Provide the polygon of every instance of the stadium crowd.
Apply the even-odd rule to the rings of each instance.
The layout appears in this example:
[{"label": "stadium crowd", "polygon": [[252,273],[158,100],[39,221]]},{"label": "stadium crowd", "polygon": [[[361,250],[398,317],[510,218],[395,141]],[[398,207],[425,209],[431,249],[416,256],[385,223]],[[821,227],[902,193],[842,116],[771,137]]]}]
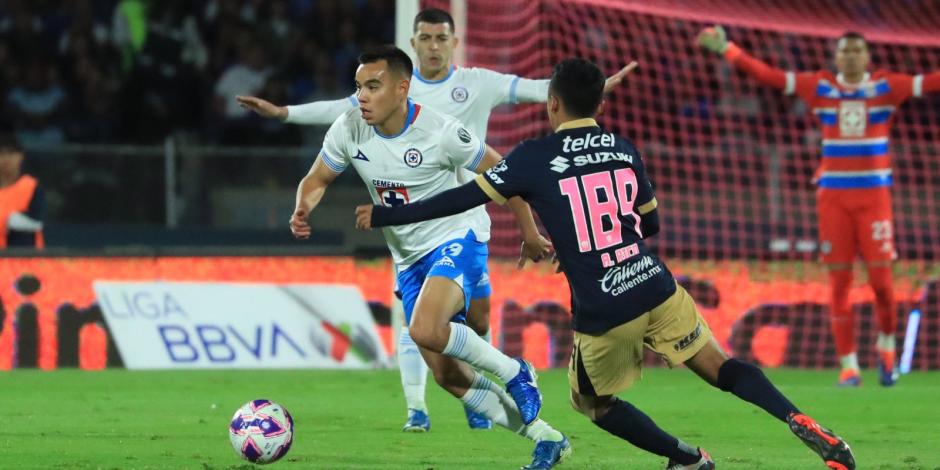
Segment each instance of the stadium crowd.
[{"label": "stadium crowd", "polygon": [[105,142],[154,143],[173,133],[197,142],[228,144],[296,145],[303,143],[302,129],[259,119],[237,106],[232,97],[236,94],[257,94],[282,103],[341,97],[352,91],[352,85],[340,77],[352,77],[358,51],[367,46],[394,40],[394,2],[390,0],[6,0],[0,4],[0,106],[0,132],[13,132],[20,144],[66,142],[99,143]]}]

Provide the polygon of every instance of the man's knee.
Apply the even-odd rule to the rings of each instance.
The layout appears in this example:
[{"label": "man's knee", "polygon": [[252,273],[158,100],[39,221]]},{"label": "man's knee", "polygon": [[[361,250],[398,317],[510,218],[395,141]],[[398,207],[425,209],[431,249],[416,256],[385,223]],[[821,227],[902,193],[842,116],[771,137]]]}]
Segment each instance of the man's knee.
[{"label": "man's knee", "polygon": [[570,394],[570,402],[573,408],[581,414],[587,417],[593,422],[603,417],[611,407],[615,398],[611,396],[602,396],[598,397],[585,395],[580,394],[572,390]]},{"label": "man's knee", "polygon": [[431,346],[436,343],[436,338],[438,334],[435,330],[436,325],[432,322],[428,321],[418,321],[416,318],[409,327],[409,333],[413,341],[420,346],[428,349],[432,349]]}]

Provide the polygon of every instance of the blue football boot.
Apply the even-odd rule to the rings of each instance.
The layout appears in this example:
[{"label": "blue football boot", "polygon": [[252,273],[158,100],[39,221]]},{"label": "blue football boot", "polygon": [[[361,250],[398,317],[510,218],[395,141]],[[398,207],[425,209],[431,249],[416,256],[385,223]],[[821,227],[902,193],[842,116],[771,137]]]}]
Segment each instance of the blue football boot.
[{"label": "blue football boot", "polygon": [[487,430],[492,429],[493,422],[484,415],[473,411],[468,406],[464,406],[466,416],[469,427],[474,430]]},{"label": "blue football boot", "polygon": [[562,441],[548,441],[544,440],[537,443],[533,453],[533,461],[528,465],[522,467],[523,470],[546,469],[550,469],[572,455],[572,448],[567,438],[562,434]]},{"label": "blue football boot", "polygon": [[408,419],[403,428],[403,432],[412,432],[417,433],[428,432],[430,429],[430,422],[429,417],[426,412],[421,410],[409,409]]},{"label": "blue football boot", "polygon": [[507,391],[511,396],[515,402],[518,408],[524,424],[531,424],[538,416],[541,406],[541,395],[537,386],[537,376],[534,369],[529,362],[522,359],[516,359],[520,365],[520,370],[518,374],[506,384]]}]

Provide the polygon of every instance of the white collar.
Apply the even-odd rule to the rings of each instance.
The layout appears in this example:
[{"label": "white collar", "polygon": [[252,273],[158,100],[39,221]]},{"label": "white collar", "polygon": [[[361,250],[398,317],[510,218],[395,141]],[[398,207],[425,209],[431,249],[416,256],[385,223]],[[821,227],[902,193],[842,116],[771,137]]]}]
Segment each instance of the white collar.
[{"label": "white collar", "polygon": [[849,83],[845,82],[843,74],[839,73],[836,78],[839,85],[849,88],[859,88],[863,86],[869,82],[871,74],[869,72],[865,72],[861,81],[857,83]]}]

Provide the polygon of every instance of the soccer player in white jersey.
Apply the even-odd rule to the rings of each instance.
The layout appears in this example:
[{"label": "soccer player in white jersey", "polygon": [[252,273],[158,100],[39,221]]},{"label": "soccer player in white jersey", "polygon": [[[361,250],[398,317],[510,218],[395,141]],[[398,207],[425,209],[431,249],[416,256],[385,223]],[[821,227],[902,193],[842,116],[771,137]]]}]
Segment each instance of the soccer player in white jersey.
[{"label": "soccer player in white jersey", "polygon": [[[455,216],[382,230],[397,268],[397,279],[411,335],[438,383],[467,406],[505,428],[536,441],[532,463],[524,468],[550,468],[572,452],[566,437],[538,418],[542,400],[530,365],[523,360],[509,358],[464,324],[471,297],[486,269],[488,226],[466,211]],[[418,201],[459,185],[459,170],[463,168],[479,173],[497,164],[502,158],[454,118],[413,102],[408,96],[413,67],[407,53],[393,46],[384,46],[362,55],[355,79],[359,109],[346,110],[329,128],[320,154],[298,187],[295,210],[289,224],[296,238],[307,238],[312,230],[307,220],[321,199],[328,185],[350,165],[356,169],[375,203],[394,207]],[[526,240],[524,255],[537,259],[547,254],[551,245],[537,234],[535,240]],[[527,204],[513,208],[519,222],[537,233]],[[507,385],[505,391],[468,365],[492,373]]]},{"label": "soccer player in white jersey", "polygon": [[[420,12],[414,19],[414,33],[411,42],[419,61],[419,67],[414,70],[409,96],[417,102],[457,118],[466,128],[485,142],[489,116],[494,107],[508,103],[545,102],[549,80],[531,80],[482,68],[458,68],[453,63],[453,52],[459,42],[455,35],[453,18],[446,12],[438,9],[428,9]],[[406,325],[400,335],[398,347],[398,361],[408,412],[408,417],[403,431],[426,431],[431,426],[425,401],[427,369],[414,343],[408,334]],[[278,106],[257,97],[235,97],[243,106],[266,118],[276,118],[288,123],[310,125],[329,125],[345,111],[360,106],[357,97],[353,95],[340,100],[317,102],[294,106]],[[472,295],[467,323],[477,333],[489,342],[490,287],[486,273]],[[469,426],[474,429],[489,429],[492,423],[465,407]],[[636,64],[632,63],[605,81],[605,92],[618,85]],[[489,219],[483,206],[472,209],[470,213],[488,226]],[[476,176],[473,172],[464,169],[460,182],[470,181]],[[523,233],[524,238],[534,235]]]}]

